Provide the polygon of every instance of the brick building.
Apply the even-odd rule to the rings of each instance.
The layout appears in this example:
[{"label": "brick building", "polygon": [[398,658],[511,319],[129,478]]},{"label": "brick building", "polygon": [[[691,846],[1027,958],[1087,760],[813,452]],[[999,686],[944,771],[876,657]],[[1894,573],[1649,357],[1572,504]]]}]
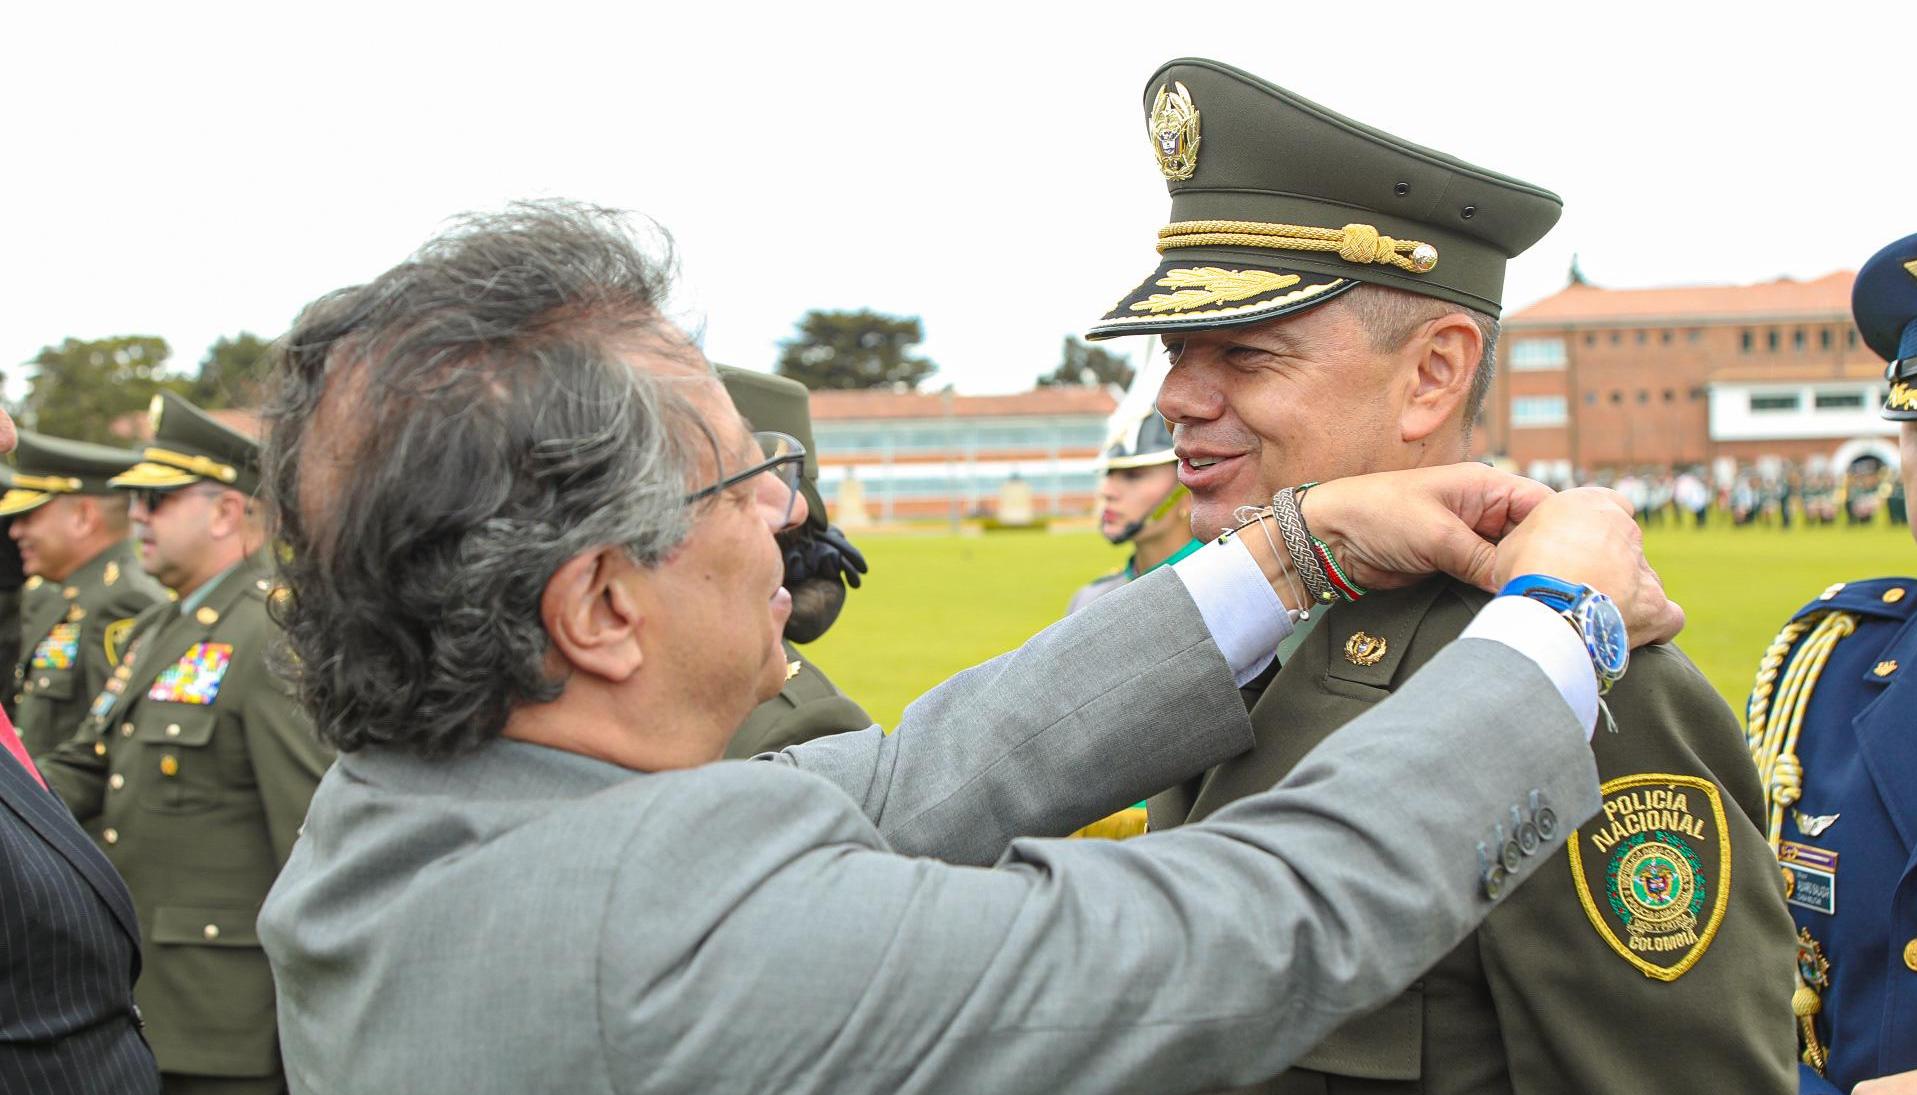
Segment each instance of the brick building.
[{"label": "brick building", "polygon": [[842,485],[856,479],[867,518],[878,521],[995,514],[1002,487],[1015,477],[1029,486],[1038,516],[1088,513],[1097,481],[1096,464],[1116,400],[1107,390],[1091,387],[1054,387],[1007,395],[969,396],[937,392],[817,391],[810,397],[814,434],[820,457],[821,492],[839,522]]},{"label": "brick building", "polygon": [[1562,291],[1504,318],[1497,382],[1485,410],[1480,447],[1536,477],[1554,479],[1648,466],[1699,465],[1715,467],[1720,478],[1739,465],[1783,460],[1845,468],[1860,458],[1896,465],[1895,429],[1877,415],[1884,389],[1883,363],[1863,345],[1849,315],[1853,273],[1840,271],[1808,282],[1784,279],[1752,285],[1609,290],[1575,280]]}]

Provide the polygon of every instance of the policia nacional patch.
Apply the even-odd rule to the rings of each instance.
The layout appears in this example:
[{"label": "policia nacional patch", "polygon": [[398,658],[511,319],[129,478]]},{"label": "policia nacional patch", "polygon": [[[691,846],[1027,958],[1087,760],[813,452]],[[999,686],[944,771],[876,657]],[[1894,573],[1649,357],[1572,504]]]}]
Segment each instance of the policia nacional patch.
[{"label": "policia nacional patch", "polygon": [[1574,885],[1583,908],[1598,934],[1622,957],[1650,978],[1674,982],[1701,958],[1720,926],[1729,900],[1731,857],[1730,839],[1718,789],[1710,780],[1686,775],[1646,773],[1615,778],[1601,786],[1602,809],[1593,822],[1574,834],[1568,844]]}]

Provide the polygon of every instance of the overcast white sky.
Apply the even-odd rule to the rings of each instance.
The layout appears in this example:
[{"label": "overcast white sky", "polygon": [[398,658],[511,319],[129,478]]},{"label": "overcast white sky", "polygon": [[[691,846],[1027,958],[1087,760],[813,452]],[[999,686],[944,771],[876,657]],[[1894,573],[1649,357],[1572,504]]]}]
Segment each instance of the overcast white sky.
[{"label": "overcast white sky", "polygon": [[1356,119],[1560,192],[1567,204],[1560,226],[1511,267],[1507,310],[1555,292],[1575,251],[1590,279],[1611,286],[1741,282],[1854,268],[1885,242],[1917,230],[1917,99],[1905,50],[1917,36],[1917,3],[1792,5],[1776,17],[1754,4],[1030,3],[907,5],[328,3],[15,5],[0,41],[0,109],[6,154],[0,182],[0,361],[17,396],[24,360],[68,335],[161,334],[187,370],[223,332],[277,334],[314,295],[377,275],[460,210],[495,208],[516,197],[561,195],[644,212],[673,232],[683,261],[683,307],[715,360],[764,369],[807,308],[866,308],[921,315],[942,382],[971,393],[1021,389],[1056,363],[1061,336],[1082,330],[1150,268],[1168,201],[1144,135],[1140,98],[1147,76],[1169,58],[1201,54],[1239,65]]}]

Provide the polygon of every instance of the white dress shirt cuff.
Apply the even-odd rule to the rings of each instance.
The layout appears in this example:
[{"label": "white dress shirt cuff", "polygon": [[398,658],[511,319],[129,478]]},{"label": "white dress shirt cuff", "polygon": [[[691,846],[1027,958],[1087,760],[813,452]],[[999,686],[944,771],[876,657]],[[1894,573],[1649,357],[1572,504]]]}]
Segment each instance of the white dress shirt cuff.
[{"label": "white dress shirt cuff", "polygon": [[1500,596],[1486,604],[1459,637],[1487,639],[1505,644],[1534,661],[1562,694],[1589,741],[1596,722],[1599,702],[1595,672],[1588,652],[1575,629],[1560,614],[1534,598],[1522,596]]},{"label": "white dress shirt cuff", "polygon": [[1292,632],[1293,624],[1285,607],[1244,544],[1236,537],[1223,544],[1211,543],[1171,566],[1193,599],[1206,626],[1233,672],[1235,682],[1240,688],[1256,677],[1273,661],[1278,644]]}]

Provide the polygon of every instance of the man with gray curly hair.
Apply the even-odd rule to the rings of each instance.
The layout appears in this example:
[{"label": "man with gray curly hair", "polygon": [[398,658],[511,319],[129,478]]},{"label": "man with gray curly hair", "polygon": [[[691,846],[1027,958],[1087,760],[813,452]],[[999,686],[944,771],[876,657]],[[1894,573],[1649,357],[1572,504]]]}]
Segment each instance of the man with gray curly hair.
[{"label": "man with gray curly hair", "polygon": [[[805,519],[793,439],[749,430],[697,350],[662,314],[667,279],[612,213],[550,202],[465,222],[383,276],[313,303],[284,341],[269,441],[269,486],[282,511],[291,667],[320,735],[341,750],[258,924],[276,974],[285,1060],[294,1092],[1041,1092],[1229,1086],[1275,1072],[1339,1021],[1393,993],[1484,918],[1502,888],[1481,885],[1470,841],[1519,803],[1547,801],[1560,820],[1550,850],[1598,801],[1587,739],[1596,711],[1596,675],[1573,630],[1533,599],[1498,598],[1478,629],[1281,786],[1204,824],[1119,845],[1047,839],[1245,749],[1250,734],[1236,685],[1257,674],[1304,605],[1269,515],[926,694],[889,736],[874,726],[748,761],[719,761],[735,726],[784,682],[782,562],[774,534]],[[1667,638],[1682,622],[1643,561],[1629,514],[1603,491],[1563,495],[1480,467],[1348,480],[1315,488],[1306,517],[1365,584],[1390,587],[1440,568],[1488,585],[1528,566],[1611,591],[1639,642]],[[1373,809],[1390,777],[1415,771],[1443,795],[1402,792],[1388,817]]]}]

